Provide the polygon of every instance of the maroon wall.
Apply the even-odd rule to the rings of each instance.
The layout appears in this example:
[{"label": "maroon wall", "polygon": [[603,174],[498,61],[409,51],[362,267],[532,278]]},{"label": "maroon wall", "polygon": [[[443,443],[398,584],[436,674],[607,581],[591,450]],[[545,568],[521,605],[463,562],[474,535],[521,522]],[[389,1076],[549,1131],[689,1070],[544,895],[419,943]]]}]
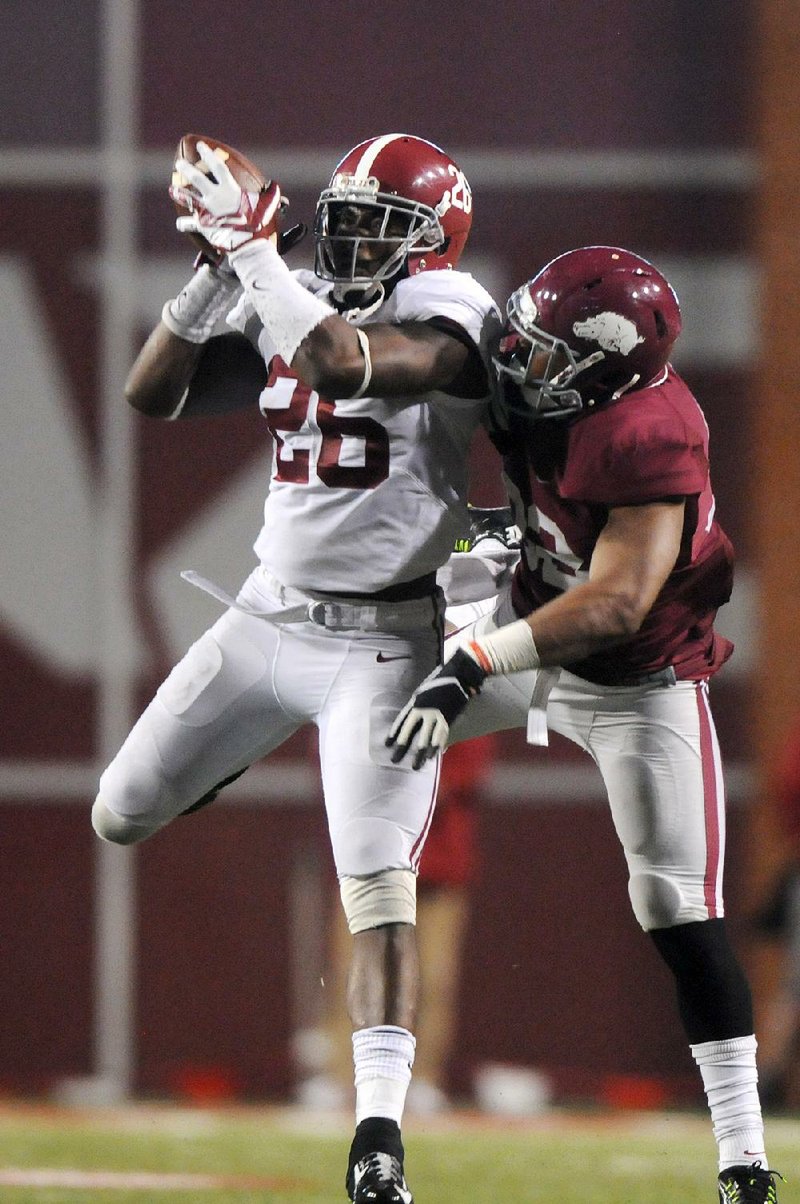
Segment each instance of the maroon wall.
[{"label": "maroon wall", "polygon": [[[487,149],[603,152],[748,151],[752,130],[749,89],[750,5],[744,0],[542,3],[405,3],[356,21],[351,6],[229,0],[223,13],[212,0],[141,1],[141,147],[166,154],[185,129],[207,130],[237,145],[328,151],[330,162],[366,135],[399,128],[421,133],[459,154],[465,166]],[[473,1066],[486,1058],[550,1066],[565,1090],[580,1090],[610,1072],[665,1076],[681,1090],[690,1068],[666,976],[628,911],[623,862],[604,806],[545,801],[534,807],[496,803],[482,811],[482,870],[473,892],[473,944],[467,957],[459,1032],[465,1059],[453,1072],[455,1086],[466,1091]],[[330,875],[319,796],[304,806],[220,806],[159,836],[138,854],[137,1086],[146,1091],[170,1091],[181,1064],[219,1064],[250,1095],[282,1095],[291,1086],[288,898],[291,858],[311,849],[324,879]],[[0,937],[5,972],[0,1033],[0,1087],[32,1089],[92,1070],[93,844],[86,797],[35,796],[0,783],[0,863],[4,885]],[[503,288],[517,283],[554,254],[586,242],[622,243],[650,256],[748,258],[752,249],[752,193],[738,184],[685,187],[678,176],[672,184],[518,189],[498,179],[477,189],[471,254],[491,257]],[[102,443],[97,351],[103,314],[87,261],[101,252],[100,195],[91,185],[27,184],[0,167],[0,254],[23,260],[32,274],[42,323],[54,345],[94,486]],[[55,7],[11,0],[17,20],[7,23],[0,51],[0,142],[7,151],[97,147],[102,127],[100,0]],[[231,418],[221,438],[213,422],[171,427],[136,424],[138,489],[134,554],[137,610],[147,642],[142,699],[170,665],[145,581],[149,565],[167,542],[268,449],[259,418]],[[97,683],[93,672],[66,672],[0,618],[0,660],[4,682],[2,764],[12,768],[91,763],[97,752]],[[749,380],[746,365],[686,365],[711,424],[719,512],[745,559]],[[722,677],[715,693],[724,756],[747,765],[746,679]],[[144,257],[181,255],[165,192],[147,184],[141,192],[140,249]],[[502,500],[491,456],[475,454],[475,499],[488,504]],[[535,768],[521,737],[503,739],[506,760]],[[292,189],[293,214],[310,219],[316,191]],[[733,815],[730,854],[734,868],[741,853],[743,807]],[[313,758],[313,740],[299,738],[286,755]],[[16,556],[37,556],[34,534]],[[47,465],[30,462],[32,486]],[[3,456],[25,455],[25,448],[6,446]]]}]

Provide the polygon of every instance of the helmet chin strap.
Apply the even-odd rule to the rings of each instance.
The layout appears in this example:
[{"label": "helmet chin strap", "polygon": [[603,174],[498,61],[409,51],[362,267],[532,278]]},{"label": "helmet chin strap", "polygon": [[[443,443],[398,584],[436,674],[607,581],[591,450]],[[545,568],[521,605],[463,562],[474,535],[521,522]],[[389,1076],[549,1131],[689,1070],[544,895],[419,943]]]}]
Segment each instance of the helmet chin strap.
[{"label": "helmet chin strap", "polygon": [[568,384],[583,371],[601,361],[605,358],[604,352],[598,350],[588,355],[583,359],[576,362],[574,366],[570,364],[548,382],[551,387],[557,389],[564,387]]},{"label": "helmet chin strap", "polygon": [[[575,379],[582,372],[605,358],[603,351],[596,351],[576,363],[574,368],[568,367],[552,379],[549,383],[551,387],[555,387],[557,390]],[[612,393],[608,399],[612,401],[617,399],[624,394],[634,388],[641,379],[640,374],[634,373],[631,378]],[[585,403],[590,406],[596,404],[597,399],[593,399]]]},{"label": "helmet chin strap", "polygon": [[616,390],[611,396],[611,400],[615,400],[634,387],[640,381],[640,374],[635,373],[628,382]]},{"label": "helmet chin strap", "polygon": [[[347,321],[351,322],[368,317],[376,311],[384,302],[386,290],[382,281],[377,281],[372,284],[359,285],[335,284],[332,293],[336,307]],[[352,301],[360,297],[354,305]]]}]

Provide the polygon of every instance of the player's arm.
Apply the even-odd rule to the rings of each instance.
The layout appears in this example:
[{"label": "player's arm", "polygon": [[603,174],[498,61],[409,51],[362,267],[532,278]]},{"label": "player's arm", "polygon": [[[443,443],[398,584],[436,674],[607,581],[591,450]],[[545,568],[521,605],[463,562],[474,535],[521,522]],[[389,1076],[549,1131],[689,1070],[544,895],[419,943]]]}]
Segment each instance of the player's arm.
[{"label": "player's arm", "polygon": [[[290,365],[304,383],[325,396],[344,398],[359,393],[369,365],[368,389],[383,397],[412,395],[436,389],[462,396],[482,396],[489,386],[476,348],[471,349],[467,341],[426,321],[399,325],[375,324],[360,332],[298,284],[276,255],[277,263],[272,266],[285,290],[283,315],[264,308],[258,287],[247,290],[260,317],[271,334],[290,327],[293,301],[301,313],[307,308],[321,320],[305,335],[296,349],[277,343],[281,351],[292,350]],[[131,370],[126,385],[126,397],[135,408],[149,415],[172,417],[198,371],[207,344],[203,342],[192,342],[176,333],[162,320],[144,345]],[[209,369],[203,362],[203,376]]]},{"label": "player's arm", "polygon": [[298,347],[291,366],[303,381],[323,395],[340,398],[354,396],[361,388],[365,373],[365,354],[370,358],[369,391],[380,397],[412,396],[433,390],[439,390],[461,396],[482,396],[488,387],[485,371],[480,364],[477,349],[471,350],[467,342],[448,331],[426,322],[409,322],[397,325],[371,324],[360,332],[334,313],[309,332]]},{"label": "player's arm", "polygon": [[635,634],[644,622],[678,557],[683,533],[685,502],[680,499],[612,509],[592,555],[588,581],[559,596],[527,617],[525,621],[529,627],[541,666],[548,666],[574,662]]},{"label": "player's arm", "polygon": [[281,191],[273,180],[256,213],[228,168],[202,142],[197,145],[201,156],[214,173],[204,173],[182,158],[175,163],[188,185],[176,194],[190,213],[178,219],[179,230],[200,235],[225,255],[279,355],[308,386],[321,393],[338,398],[365,396],[369,391],[396,397],[438,389],[466,396],[479,396],[473,378],[477,353],[461,336],[429,322],[370,326],[368,331],[351,326],[326,302],[301,286],[281,259],[278,244]]},{"label": "player's arm", "polygon": [[147,340],[129,373],[125,388],[126,398],[133,407],[145,415],[171,419],[215,415],[253,406],[266,382],[267,376],[263,359],[243,335],[233,333],[217,336],[202,345],[185,342],[160,323]]},{"label": "player's arm", "polygon": [[[151,334],[134,362],[125,384],[125,397],[133,407],[146,415],[169,418],[202,412],[211,413],[233,408],[232,399],[239,399],[241,391],[218,390],[216,401],[207,391],[203,402],[189,398],[187,391],[202,365],[205,373],[218,354],[216,348],[223,340],[213,337],[218,324],[228,311],[240,287],[235,275],[199,261],[199,265],[193,276],[177,296],[165,304],[160,322]],[[237,345],[243,362],[250,358],[241,345],[247,340],[237,339]],[[227,365],[230,371],[236,366],[235,362]]]},{"label": "player's arm", "polygon": [[531,614],[461,647],[421,685],[397,717],[386,740],[394,748],[393,761],[400,761],[413,745],[415,769],[445,747],[450,727],[489,676],[571,663],[633,635],[640,628],[677,559],[681,547],[685,503],[683,499],[612,509],[593,553],[588,581],[561,595]]},{"label": "player's arm", "polygon": [[168,418],[173,416],[179,409],[204,350],[203,345],[189,342],[173,333],[160,321],[145,343],[130,370],[125,385],[125,396],[130,405],[145,415]]},{"label": "player's arm", "polygon": [[477,349],[455,323],[445,327],[426,321],[353,327],[322,299],[309,292],[295,279],[269,241],[254,239],[228,255],[252,305],[280,355],[305,384],[325,396],[342,398],[376,395],[384,397],[412,397],[435,389],[465,397],[481,397],[488,391],[488,379]]}]

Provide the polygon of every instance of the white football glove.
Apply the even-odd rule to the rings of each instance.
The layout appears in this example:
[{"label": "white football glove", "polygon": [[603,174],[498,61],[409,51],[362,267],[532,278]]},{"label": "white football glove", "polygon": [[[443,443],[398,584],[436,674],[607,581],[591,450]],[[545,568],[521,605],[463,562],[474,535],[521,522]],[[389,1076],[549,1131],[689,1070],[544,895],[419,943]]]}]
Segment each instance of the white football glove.
[{"label": "white football glove", "polygon": [[175,163],[176,170],[189,184],[185,186],[170,186],[171,199],[191,210],[189,215],[177,217],[176,226],[181,233],[199,233],[216,248],[225,253],[235,250],[256,239],[266,238],[278,243],[278,221],[282,205],[282,197],[278,183],[271,182],[259,192],[245,191],[234,177],[223,159],[205,143],[200,140],[197,144],[198,155],[208,169],[208,173],[180,156]]}]

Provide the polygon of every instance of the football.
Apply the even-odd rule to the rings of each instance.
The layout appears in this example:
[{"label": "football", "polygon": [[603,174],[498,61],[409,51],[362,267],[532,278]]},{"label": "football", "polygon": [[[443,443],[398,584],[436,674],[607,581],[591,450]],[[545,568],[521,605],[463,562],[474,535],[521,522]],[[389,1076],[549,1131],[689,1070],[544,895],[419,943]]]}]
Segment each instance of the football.
[{"label": "football", "polygon": [[[269,183],[261,171],[255,165],[236,149],[210,136],[195,134],[185,134],[179,141],[175,158],[183,158],[193,164],[197,164],[202,171],[208,170],[197,153],[197,142],[204,142],[221,157],[236,180],[248,192],[258,192]],[[218,262],[222,257],[218,249],[214,248],[200,233],[191,232],[189,236],[200,248],[204,255],[214,262]],[[184,186],[186,182],[177,170],[173,167],[172,184],[174,188]],[[189,215],[189,210],[182,204],[174,201],[176,210],[179,216]]]}]

